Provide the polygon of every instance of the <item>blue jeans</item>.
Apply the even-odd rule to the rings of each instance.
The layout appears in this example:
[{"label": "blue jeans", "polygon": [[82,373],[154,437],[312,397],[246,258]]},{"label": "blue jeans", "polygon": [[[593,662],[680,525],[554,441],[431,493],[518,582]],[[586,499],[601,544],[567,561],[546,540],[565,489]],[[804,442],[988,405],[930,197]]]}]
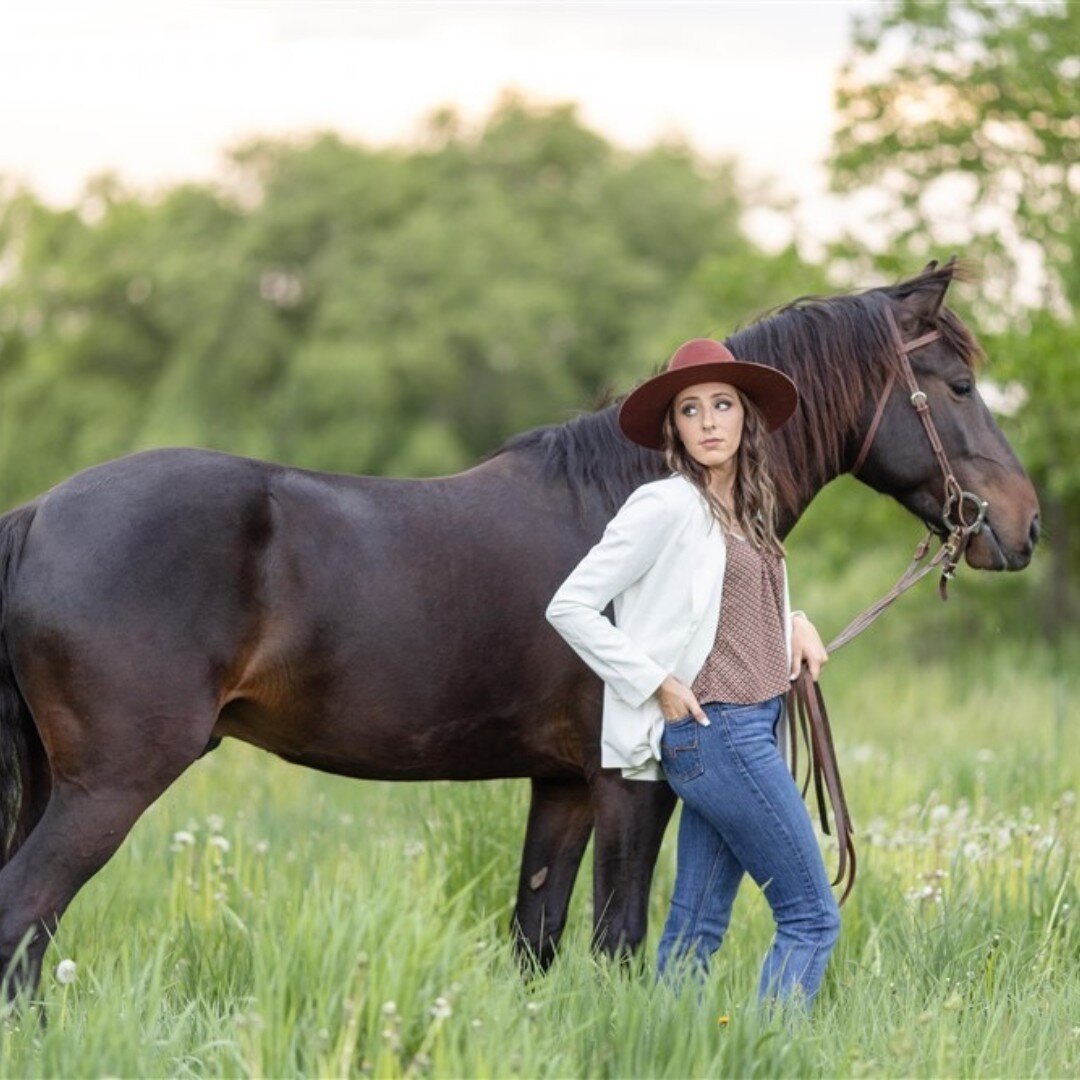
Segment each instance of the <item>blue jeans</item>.
[{"label": "blue jeans", "polygon": [[815,996],[840,930],[840,917],[806,805],[777,745],[776,734],[783,698],[779,696],[759,704],[741,705],[707,702],[702,707],[712,724],[703,726],[690,716],[666,723],[660,743],[665,778],[683,802],[678,838],[676,879],[671,906],[659,946],[658,969],[661,976],[674,962],[685,963],[703,978],[711,956],[721,945],[744,870],[762,887],[776,922],[776,934],[763,965],[758,991],[759,1002],[769,998],[786,1000],[797,992],[807,1008]]}]

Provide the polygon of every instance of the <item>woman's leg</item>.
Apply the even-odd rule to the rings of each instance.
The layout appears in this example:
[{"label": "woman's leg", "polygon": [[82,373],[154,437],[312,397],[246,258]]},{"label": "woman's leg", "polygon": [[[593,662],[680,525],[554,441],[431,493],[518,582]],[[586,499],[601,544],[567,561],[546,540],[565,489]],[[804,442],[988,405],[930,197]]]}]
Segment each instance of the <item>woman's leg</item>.
[{"label": "woman's leg", "polygon": [[689,957],[697,975],[703,979],[707,972],[710,957],[720,946],[730,921],[731,911],[744,870],[720,834],[694,807],[683,803],[678,835],[676,878],[669,911],[659,945],[657,963],[659,975],[664,975],[671,963],[678,967]]},{"label": "woman's leg", "polygon": [[709,710],[712,726],[688,730],[676,726],[666,732],[662,747],[668,780],[687,806],[691,806],[718,832],[736,860],[762,888],[776,920],[777,933],[762,970],[758,997],[773,995],[785,999],[797,991],[808,1005],[814,999],[840,928],[839,911],[831,889],[809,815],[793,778],[777,749],[775,734],[780,698],[758,705],[737,706],[725,705]]}]

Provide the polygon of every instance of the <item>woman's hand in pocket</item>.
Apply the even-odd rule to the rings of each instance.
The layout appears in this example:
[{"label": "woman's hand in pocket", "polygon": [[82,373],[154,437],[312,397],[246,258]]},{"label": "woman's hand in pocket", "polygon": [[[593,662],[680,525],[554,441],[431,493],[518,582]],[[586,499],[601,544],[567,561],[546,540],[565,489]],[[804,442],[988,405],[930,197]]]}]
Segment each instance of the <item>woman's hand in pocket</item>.
[{"label": "woman's hand in pocket", "polygon": [[670,673],[659,686],[657,694],[664,718],[669,722],[681,719],[690,714],[703,726],[709,726],[710,720],[696,699],[691,689]]}]

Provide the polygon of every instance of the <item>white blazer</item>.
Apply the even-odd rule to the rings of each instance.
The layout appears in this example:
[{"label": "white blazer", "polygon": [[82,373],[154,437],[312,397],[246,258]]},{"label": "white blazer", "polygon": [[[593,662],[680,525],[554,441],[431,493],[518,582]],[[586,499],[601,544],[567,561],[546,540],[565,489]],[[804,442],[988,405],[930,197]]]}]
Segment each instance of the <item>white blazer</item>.
[{"label": "white blazer", "polygon": [[[544,615],[577,654],[604,681],[601,767],[618,767],[628,779],[661,780],[659,741],[665,722],[656,692],[669,672],[689,686],[700,671],[714,643],[720,612],[726,555],[723,533],[700,491],[681,474],[672,472],[665,478],[647,483],[634,490],[605,528],[604,533],[555,592]],[[785,631],[789,666],[791,659],[791,613],[786,562],[783,566]],[[777,743],[786,758],[787,708],[782,711]],[[601,613],[610,601],[613,605],[615,626]]]}]

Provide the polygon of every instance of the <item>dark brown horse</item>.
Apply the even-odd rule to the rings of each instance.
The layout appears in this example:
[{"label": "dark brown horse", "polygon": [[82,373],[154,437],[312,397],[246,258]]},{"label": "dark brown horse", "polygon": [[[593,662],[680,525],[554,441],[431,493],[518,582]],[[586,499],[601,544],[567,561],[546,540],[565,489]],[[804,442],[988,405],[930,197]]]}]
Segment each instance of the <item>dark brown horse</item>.
[{"label": "dark brown horse", "polygon": [[[12,984],[35,983],[49,930],[86,880],[108,860],[143,811],[194,761],[226,735],[243,739],[297,763],[360,778],[407,780],[530,777],[533,789],[514,925],[520,945],[546,963],[558,942],[583,848],[595,832],[595,938],[609,952],[634,948],[644,938],[651,871],[675,798],[663,783],[628,782],[598,766],[601,685],[542,617],[550,596],[635,486],[666,473],[660,454],[637,447],[619,435],[612,406],[517,436],[462,474],[414,481],[320,473],[198,449],[165,449],[138,453],[85,470],[0,519],[0,756],[4,866],[0,874],[0,963],[7,970],[21,938],[38,930]],[[1019,569],[1029,562],[1038,531],[1035,491],[972,385],[977,346],[961,322],[940,305],[953,272],[950,265],[884,290],[794,304],[729,339],[734,353],[789,371],[803,391],[799,413],[781,434],[785,535],[823,484],[852,466],[890,362],[884,310],[891,306],[907,337],[937,325],[944,337],[914,355],[914,365],[961,484],[990,501],[987,525],[966,551],[970,565],[987,569]],[[941,476],[915,414],[895,392],[860,478],[932,523],[941,520]]]}]

